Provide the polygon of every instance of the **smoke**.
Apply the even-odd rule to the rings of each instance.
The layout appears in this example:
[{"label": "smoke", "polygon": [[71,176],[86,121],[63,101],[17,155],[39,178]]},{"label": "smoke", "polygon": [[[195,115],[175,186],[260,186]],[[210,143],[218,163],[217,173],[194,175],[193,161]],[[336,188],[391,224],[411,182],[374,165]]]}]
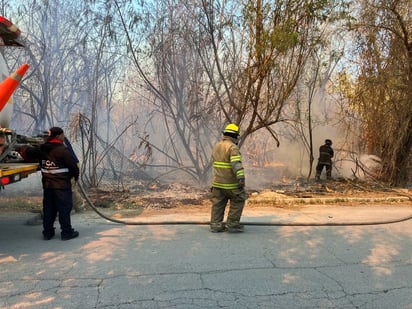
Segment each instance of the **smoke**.
[{"label": "smoke", "polygon": [[373,177],[376,173],[376,172],[380,170],[381,166],[381,159],[377,156],[373,155],[363,154],[358,155],[353,153],[347,160],[343,160],[337,164],[337,168],[339,172],[342,177],[362,179],[367,179]]},{"label": "smoke", "polygon": [[[247,140],[241,150],[244,162],[246,177],[251,180],[246,182],[256,187],[266,187],[271,184],[289,182],[298,179],[306,179],[311,171],[310,179],[314,179],[316,172],[316,167],[319,156],[319,147],[324,144],[326,139],[331,139],[333,143],[332,147],[334,151],[332,174],[332,178],[367,179],[373,177],[379,169],[381,165],[381,159],[374,155],[362,153],[362,145],[357,143],[357,136],[352,135],[338,124],[334,124],[330,122],[325,122],[321,125],[317,125],[313,130],[313,162],[311,167],[310,164],[308,148],[304,146],[304,142],[302,138],[297,135],[287,131],[286,126],[283,131],[278,126],[278,132],[287,132],[280,136],[280,146],[276,148],[276,143],[269,135],[264,133],[264,131],[258,132],[258,136],[251,137],[251,142]],[[258,153],[257,149],[261,149],[259,155],[266,159],[260,161],[260,165],[256,163],[258,161],[254,157],[248,156],[249,152]],[[333,106],[327,106],[329,117],[338,119],[339,115],[331,113]],[[267,169],[269,172],[262,172],[261,169]],[[354,123],[350,129],[355,130]],[[325,178],[325,169],[322,175]],[[255,139],[260,139],[257,143]]]}]

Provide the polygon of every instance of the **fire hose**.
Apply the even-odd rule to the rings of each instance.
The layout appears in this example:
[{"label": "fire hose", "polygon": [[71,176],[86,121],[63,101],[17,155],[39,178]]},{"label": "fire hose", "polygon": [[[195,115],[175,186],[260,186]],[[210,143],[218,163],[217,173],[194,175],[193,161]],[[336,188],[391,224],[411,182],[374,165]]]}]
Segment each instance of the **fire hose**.
[{"label": "fire hose", "polygon": [[[389,220],[376,221],[366,222],[241,222],[242,225],[255,226],[356,226],[379,225],[391,224],[404,222],[412,219],[412,214],[405,217]],[[112,222],[121,224],[126,225],[209,225],[211,221],[175,221],[145,222],[125,221],[110,217],[102,213],[92,202],[82,186],[78,184],[81,193],[85,199],[89,207],[93,209],[98,215],[107,220]]]}]

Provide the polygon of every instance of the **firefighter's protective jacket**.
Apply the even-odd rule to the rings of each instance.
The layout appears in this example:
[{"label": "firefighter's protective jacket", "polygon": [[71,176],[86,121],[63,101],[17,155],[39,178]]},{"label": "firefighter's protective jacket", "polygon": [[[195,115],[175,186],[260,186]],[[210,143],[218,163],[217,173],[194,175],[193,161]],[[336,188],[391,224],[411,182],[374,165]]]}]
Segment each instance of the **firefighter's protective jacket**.
[{"label": "firefighter's protective jacket", "polygon": [[224,136],[222,140],[214,146],[212,153],[213,167],[213,174],[212,187],[231,190],[239,188],[238,179],[245,179],[243,164],[242,166],[241,154],[238,146],[234,143],[234,139],[228,136]]},{"label": "firefighter's protective jacket", "polygon": [[325,144],[325,145],[320,146],[319,151],[319,164],[333,165],[332,164],[332,159],[334,155],[334,152],[330,145]]}]

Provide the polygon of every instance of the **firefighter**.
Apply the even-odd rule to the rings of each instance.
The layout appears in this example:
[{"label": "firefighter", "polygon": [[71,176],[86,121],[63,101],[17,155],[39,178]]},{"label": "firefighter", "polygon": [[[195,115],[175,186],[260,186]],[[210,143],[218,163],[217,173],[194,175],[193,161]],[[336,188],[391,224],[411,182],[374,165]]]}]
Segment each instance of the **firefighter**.
[{"label": "firefighter", "polygon": [[[235,124],[231,123],[224,128],[222,140],[215,145],[212,152],[213,167],[212,192],[211,202],[212,202],[210,226],[210,230],[215,233],[227,231],[235,233],[238,232],[243,232],[243,226],[239,223],[246,200],[245,183],[245,176],[238,144],[239,134],[239,127]],[[226,225],[223,223],[225,208],[230,200],[230,208],[227,216]]]},{"label": "firefighter", "polygon": [[326,139],[324,145],[320,146],[319,151],[319,157],[318,162],[316,168],[316,180],[320,180],[320,177],[323,169],[325,166],[326,172],[326,177],[329,181],[330,180],[332,179],[331,175],[332,169],[332,159],[334,155],[334,152],[331,146],[332,146],[332,142],[330,139]]}]

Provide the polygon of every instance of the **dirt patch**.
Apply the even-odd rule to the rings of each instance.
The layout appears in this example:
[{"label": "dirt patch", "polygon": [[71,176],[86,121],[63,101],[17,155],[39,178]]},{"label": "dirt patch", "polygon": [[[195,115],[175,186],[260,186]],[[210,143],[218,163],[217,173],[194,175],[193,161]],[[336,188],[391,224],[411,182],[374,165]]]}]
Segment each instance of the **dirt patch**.
[{"label": "dirt patch", "polygon": [[[322,205],[342,205],[346,206],[387,205],[403,203],[407,204],[411,203],[412,192],[407,189],[386,188],[375,183],[362,182],[362,183],[349,182],[345,180],[338,180],[326,182],[307,182],[295,180],[276,184],[262,190],[247,190],[249,198],[247,204],[248,209],[277,208],[292,208],[296,210],[300,207],[306,207]],[[152,184],[144,188],[140,187],[138,191],[128,191],[88,190],[88,197],[97,208],[110,210],[120,217],[126,214],[136,215],[144,210],[146,214],[159,212],[170,213],[181,211],[189,213],[210,212],[210,189],[197,188],[189,185],[175,183],[173,184]],[[41,210],[42,196],[28,196],[16,197],[3,197],[0,201],[1,211],[26,211],[37,212]]]},{"label": "dirt patch", "polygon": [[[290,209],[296,211],[310,207],[314,209],[320,206],[337,205],[354,207],[361,206],[388,205],[410,204],[411,193],[405,189],[399,189],[385,188],[372,183],[356,183],[340,180],[325,182],[291,182],[277,184],[262,190],[247,190],[248,196],[247,207],[248,211],[270,212],[276,209]],[[118,216],[128,216],[129,209],[140,209],[147,216],[155,215],[161,213],[165,215],[179,213],[190,215],[209,213],[211,205],[210,198],[210,191],[206,189],[201,189],[188,185],[175,183],[154,186],[138,192],[89,192],[90,199],[98,206],[103,203],[109,208],[117,211]]]}]

